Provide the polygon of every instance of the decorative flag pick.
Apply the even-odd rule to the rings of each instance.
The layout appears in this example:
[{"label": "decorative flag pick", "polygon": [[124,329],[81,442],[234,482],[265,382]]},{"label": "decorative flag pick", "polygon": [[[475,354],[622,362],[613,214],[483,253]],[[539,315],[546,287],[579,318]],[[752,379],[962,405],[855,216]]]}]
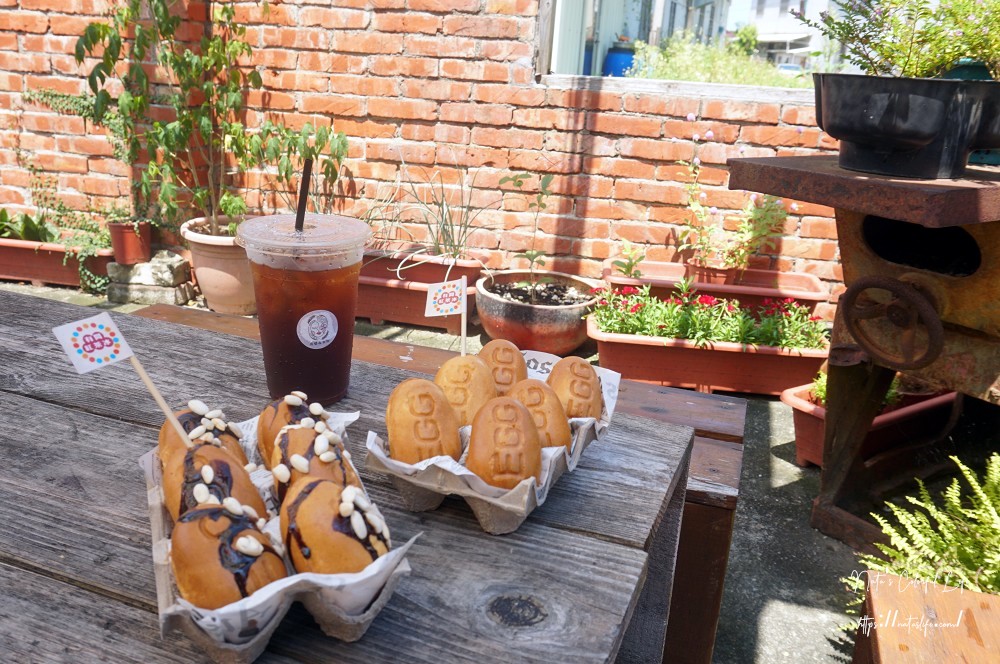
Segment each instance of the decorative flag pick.
[{"label": "decorative flag pick", "polygon": [[452,315],[457,313],[461,313],[461,356],[466,355],[467,343],[467,309],[466,302],[467,278],[463,275],[460,279],[429,285],[425,310],[425,317]]},{"label": "decorative flag pick", "polygon": [[53,332],[78,373],[83,374],[128,359],[152,396],[187,446],[192,447],[192,442],[155,386],[108,313],[103,313],[93,317],[55,327]]}]

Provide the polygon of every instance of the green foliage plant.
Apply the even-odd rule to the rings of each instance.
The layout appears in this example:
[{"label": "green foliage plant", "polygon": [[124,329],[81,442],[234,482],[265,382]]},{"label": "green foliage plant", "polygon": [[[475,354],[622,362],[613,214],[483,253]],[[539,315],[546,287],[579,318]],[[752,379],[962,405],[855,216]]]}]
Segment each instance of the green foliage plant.
[{"label": "green foliage plant", "polygon": [[[241,219],[248,212],[246,201],[236,188],[239,175],[252,168],[271,165],[271,178],[282,193],[292,192],[305,157],[319,162],[313,192],[336,184],[346,152],[346,136],[308,123],[298,131],[268,120],[255,132],[244,124],[247,91],[263,87],[260,72],[243,64],[252,58],[252,48],[246,40],[246,26],[236,21],[234,4],[214,5],[210,30],[194,45],[178,40],[181,18],[176,12],[182,5],[175,0],[126,0],[114,8],[108,21],[91,23],[77,42],[76,57],[82,63],[88,56],[97,58],[88,76],[95,122],[113,122],[119,130],[127,163],[133,164],[144,153],[149,160],[136,182],[134,196],[139,209],[152,205],[165,219],[175,222],[184,204],[204,212],[210,235],[235,234],[235,221],[221,227],[219,218]],[[155,86],[145,70],[153,62],[168,80]],[[154,105],[169,108],[169,119],[148,119]],[[120,90],[117,98],[110,94],[116,81]]]},{"label": "green foliage plant", "polygon": [[23,212],[12,215],[5,209],[0,209],[0,238],[5,238],[37,242],[52,243],[60,241],[60,230],[40,215],[36,217]]},{"label": "green foliage plant", "polygon": [[640,246],[634,245],[627,240],[623,240],[622,258],[612,262],[613,266],[626,277],[638,279],[642,276],[642,272],[638,269],[638,265],[645,259],[645,253]]},{"label": "green foliage plant", "polygon": [[424,172],[421,179],[413,179],[405,162],[391,188],[378,193],[363,218],[372,228],[374,237],[372,246],[391,250],[401,244],[407,245],[413,259],[400,262],[398,272],[420,264],[423,256],[438,256],[453,259],[448,268],[447,277],[455,260],[472,258],[468,248],[472,234],[486,226],[481,219],[486,211],[500,208],[503,203],[503,194],[482,204],[477,202],[476,180],[478,173],[471,173],[465,168],[458,168],[457,182],[452,185],[446,183],[445,174],[440,171]]},{"label": "green foliage plant", "polygon": [[752,56],[757,53],[758,33],[756,25],[750,24],[739,27],[734,37],[726,46],[727,50],[732,54],[746,56]]},{"label": "green foliage plant", "polygon": [[729,342],[752,346],[773,346],[783,348],[825,348],[828,344],[825,324],[818,318],[810,315],[809,310],[791,300],[767,301],[755,311],[739,305],[738,301],[719,298],[697,292],[688,279],[678,283],[676,294],[665,301],[651,294],[649,285],[638,288],[629,286],[596,289],[599,301],[592,311],[598,326],[603,332],[683,339],[689,340],[701,347],[715,342]]},{"label": "green foliage plant", "polygon": [[852,603],[859,604],[866,580],[871,583],[873,574],[885,573],[897,575],[912,581],[938,583],[984,593],[1000,593],[1000,454],[994,452],[987,460],[985,474],[981,479],[955,456],[951,456],[967,486],[966,492],[957,477],[942,493],[940,503],[933,498],[924,483],[918,480],[918,495],[904,497],[914,510],[887,502],[891,519],[878,514],[872,515],[889,539],[889,544],[875,544],[882,555],[861,555],[858,560],[867,572],[842,579],[858,595]]},{"label": "green foliage plant", "polygon": [[[751,257],[774,247],[787,219],[788,212],[781,199],[771,195],[751,193],[738,215],[736,231],[729,233],[725,232],[718,223],[720,215],[718,210],[705,204],[707,197],[700,184],[701,168],[700,159],[696,157],[689,161],[680,161],[688,169],[689,179],[686,188],[691,217],[679,234],[678,251],[691,251],[691,262],[700,266],[720,265],[727,268],[733,268],[741,272],[747,268]],[[704,138],[711,139],[713,135],[709,131]],[[695,120],[693,114],[688,116],[689,121]],[[694,140],[699,140],[697,133]]]},{"label": "green foliage plant", "polygon": [[[533,199],[529,199],[528,208],[533,214],[531,225],[532,230],[531,245],[529,249],[514,256],[528,260],[530,304],[537,304],[537,290],[539,282],[536,269],[542,267],[546,264],[545,253],[537,248],[539,214],[547,208],[547,200],[551,193],[551,183],[554,178],[553,174],[545,174],[539,178],[539,188]],[[511,183],[518,191],[522,190],[526,181],[532,177],[530,173],[520,172],[505,177],[500,180],[500,185]]]},{"label": "green foliage plant", "polygon": [[638,78],[737,84],[768,87],[783,87],[812,88],[812,77],[790,77],[780,72],[773,64],[750,56],[736,49],[719,48],[714,45],[704,44],[685,33],[675,33],[659,47],[640,41],[636,41],[634,64],[627,76]]},{"label": "green foliage plant", "polygon": [[[810,397],[815,404],[825,407],[827,396],[827,375],[824,371],[820,371],[815,375],[810,391]],[[886,394],[883,399],[882,404],[882,408],[884,409],[897,405],[901,399],[899,375],[897,375],[891,382]]]},{"label": "green foliage plant", "polygon": [[1000,78],[1000,7],[992,0],[834,0],[835,11],[821,12],[819,21],[812,20],[793,9],[792,14],[802,23],[821,32],[828,39],[843,44],[848,60],[869,74],[905,77],[936,77],[946,72],[964,58],[983,62],[995,78]]}]

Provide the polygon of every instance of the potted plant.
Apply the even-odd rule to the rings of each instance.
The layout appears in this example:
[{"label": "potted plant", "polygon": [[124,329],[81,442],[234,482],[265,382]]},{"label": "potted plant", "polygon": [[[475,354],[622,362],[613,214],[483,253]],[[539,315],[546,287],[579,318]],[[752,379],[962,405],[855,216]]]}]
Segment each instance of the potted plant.
[{"label": "potted plant", "polygon": [[822,13],[816,22],[793,10],[794,17],[844,47],[849,61],[863,69],[867,75],[839,74],[815,74],[817,124],[840,142],[839,164],[846,169],[892,176],[932,179],[961,177],[972,149],[1000,147],[1000,82],[936,79],[928,77],[940,76],[966,58],[982,62],[995,78],[1000,72],[1000,14],[993,3],[970,0],[937,3],[930,0],[834,0],[838,11]]},{"label": "potted plant", "polygon": [[469,316],[476,312],[474,285],[484,266],[483,261],[472,253],[468,245],[471,236],[478,227],[482,212],[502,205],[502,196],[482,206],[474,203],[476,175],[459,168],[456,184],[448,185],[442,172],[427,173],[421,181],[413,180],[404,164],[393,187],[385,194],[378,196],[363,218],[373,227],[373,238],[366,253],[359,280],[359,299],[356,315],[378,324],[388,321],[443,328],[453,334],[461,333],[461,315],[426,318],[424,314],[428,288],[432,284],[467,277],[466,305]]},{"label": "potted plant", "polygon": [[[893,382],[884,400],[881,412],[875,418],[862,444],[861,455],[866,459],[910,441],[922,438],[929,432],[939,431],[949,423],[957,398],[956,392],[916,392],[902,385],[898,376]],[[795,429],[796,463],[801,466],[812,464],[822,467],[824,446],[826,387],[826,374],[820,371],[811,383],[789,388],[781,393],[781,401],[793,409],[793,421]]]},{"label": "potted plant", "polygon": [[[771,195],[749,194],[742,208],[728,220],[736,222],[734,231],[725,231],[723,215],[717,208],[706,204],[707,196],[701,185],[701,163],[697,156],[690,161],[681,161],[690,174],[687,189],[690,217],[680,236],[679,252],[688,254],[686,263],[647,261],[640,250],[626,243],[622,258],[609,258],[604,261],[602,277],[614,286],[638,286],[650,284],[655,295],[668,299],[674,294],[680,281],[685,278],[692,280],[694,289],[701,293],[721,298],[733,298],[755,311],[766,299],[779,300],[790,298],[814,311],[819,303],[827,300],[826,289],[815,275],[749,268],[751,257],[774,247],[787,219],[789,209],[796,211],[796,204],[792,203],[786,208],[784,201]],[[709,129],[704,138],[709,141],[713,136]],[[688,118],[692,122],[695,118],[692,113]],[[702,138],[694,134],[696,142]]]},{"label": "potted plant", "polygon": [[41,176],[33,166],[28,166],[31,173],[30,187],[37,212],[33,215],[23,212],[12,215],[7,209],[0,209],[0,278],[24,280],[37,284],[68,285],[94,292],[101,292],[108,283],[107,266],[113,259],[108,232],[89,215],[69,209],[56,195],[55,179]]},{"label": "potted plant", "polygon": [[[241,64],[252,57],[251,45],[245,40],[247,28],[236,20],[233,4],[214,6],[210,29],[193,48],[177,38],[181,20],[170,0],[128,0],[113,11],[109,21],[89,24],[77,45],[77,60],[100,54],[87,79],[94,94],[94,119],[102,123],[112,113],[120,125],[122,141],[131,163],[143,153],[149,160],[134,187],[139,210],[146,204],[162,219],[172,224],[185,209],[201,210],[205,215],[186,221],[179,230],[190,246],[196,279],[209,307],[222,313],[253,314],[255,306],[249,263],[243,248],[235,244],[235,228],[248,212],[246,200],[237,192],[238,177],[250,168],[275,164],[277,181],[286,185],[297,163],[296,159],[323,157],[319,170],[336,179],[344,146],[342,136],[307,125],[299,133],[269,121],[253,132],[243,122],[247,89],[262,87],[260,73]],[[155,95],[145,68],[152,56],[167,82],[156,91],[156,101],[169,109],[167,119],[148,119]],[[120,78],[120,95],[112,97],[106,84],[108,78]]]},{"label": "potted plant", "polygon": [[[522,348],[562,355],[572,352],[587,339],[585,316],[596,300],[591,283],[577,276],[559,272],[537,270],[545,264],[544,253],[536,249],[539,214],[545,209],[553,175],[547,174],[539,178],[539,190],[528,206],[533,212],[531,248],[518,256],[528,261],[528,269],[492,273],[480,279],[476,284],[476,299],[479,316],[485,331],[492,339],[505,339]],[[526,173],[518,173],[501,179],[501,185],[509,183],[520,190],[530,176]]]},{"label": "potted plant", "polygon": [[720,390],[774,395],[815,375],[828,353],[826,325],[802,307],[791,301],[770,301],[754,312],[731,301],[700,293],[692,289],[689,281],[681,281],[677,296],[665,301],[651,295],[649,286],[599,289],[597,303],[587,320],[587,334],[598,343],[599,365],[618,371],[625,378],[710,392]]}]

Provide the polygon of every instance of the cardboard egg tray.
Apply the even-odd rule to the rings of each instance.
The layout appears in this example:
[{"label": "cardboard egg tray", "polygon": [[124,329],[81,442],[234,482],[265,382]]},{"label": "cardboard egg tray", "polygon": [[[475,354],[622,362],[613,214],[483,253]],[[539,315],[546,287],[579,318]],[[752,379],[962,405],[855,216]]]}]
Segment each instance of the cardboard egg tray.
[{"label": "cardboard egg tray", "polygon": [[[181,598],[174,579],[169,557],[172,522],[163,501],[161,464],[154,449],[138,460],[146,479],[161,635],[165,636],[173,632],[181,632],[201,647],[217,662],[242,664],[254,661],[262,653],[293,602],[300,601],[312,615],[325,634],[348,642],[359,640],[388,601],[399,582],[411,569],[405,556],[416,537],[373,562],[361,572],[353,574],[295,573],[285,554],[289,576],[265,586],[248,597],[216,610],[200,609]],[[259,470],[250,475],[270,511],[276,504],[271,487],[271,472]],[[238,423],[245,435],[241,442],[250,461],[260,461],[256,449],[256,420]],[[264,532],[280,539],[279,518],[271,512]]]},{"label": "cardboard egg tray", "polygon": [[[404,507],[411,511],[436,510],[448,495],[460,495],[469,505],[484,531],[497,536],[515,531],[535,508],[544,502],[550,489],[563,474],[574,470],[587,447],[602,436],[609,425],[616,405],[620,374],[606,369],[595,367],[601,383],[604,406],[601,418],[575,418],[570,420],[572,443],[570,452],[564,447],[542,448],[541,484],[533,478],[525,479],[512,489],[508,490],[489,485],[465,467],[471,427],[463,427],[461,434],[463,452],[458,462],[447,456],[436,457],[411,465],[390,458],[387,441],[374,432],[368,432],[366,469],[386,474],[400,494]],[[560,357],[526,350],[525,356],[528,361],[529,377],[545,380],[549,369]]]}]

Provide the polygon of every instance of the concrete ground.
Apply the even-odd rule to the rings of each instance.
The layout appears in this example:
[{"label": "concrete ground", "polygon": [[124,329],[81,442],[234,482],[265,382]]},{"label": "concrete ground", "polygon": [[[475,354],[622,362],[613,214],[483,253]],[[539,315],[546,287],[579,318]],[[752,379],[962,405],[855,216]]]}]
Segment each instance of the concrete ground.
[{"label": "concrete ground", "polygon": [[[854,637],[837,629],[848,620],[844,608],[849,596],[838,579],[857,569],[853,550],[809,527],[810,504],[818,491],[819,469],[795,466],[791,410],[775,399],[750,396],[741,488],[714,659],[718,663],[827,662],[849,661]],[[408,343],[458,349],[458,338],[427,330],[358,323],[357,333]],[[43,288],[0,282],[0,288],[85,305],[127,312],[135,310],[137,305],[111,306],[103,298],[86,295],[70,289]],[[477,352],[480,346],[479,336],[469,338],[469,352]],[[593,352],[584,347],[582,356]]]}]

